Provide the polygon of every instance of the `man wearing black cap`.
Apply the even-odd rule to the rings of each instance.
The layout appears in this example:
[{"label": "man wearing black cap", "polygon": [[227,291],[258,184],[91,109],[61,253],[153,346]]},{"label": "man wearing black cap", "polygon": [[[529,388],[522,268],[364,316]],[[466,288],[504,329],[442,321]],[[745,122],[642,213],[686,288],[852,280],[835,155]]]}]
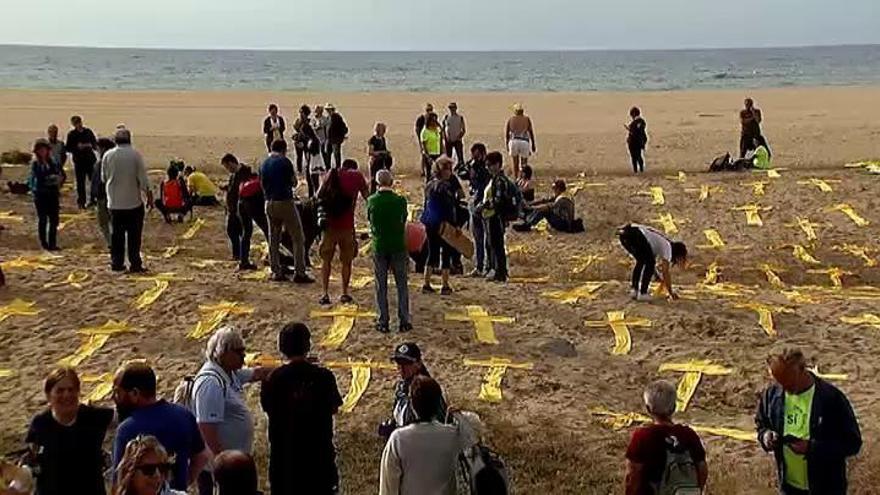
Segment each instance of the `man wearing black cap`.
[{"label": "man wearing black cap", "polygon": [[566,194],[567,186],[563,179],[557,179],[552,186],[553,196],[531,203],[531,210],[527,214],[524,222],[512,226],[514,230],[520,232],[527,232],[542,220],[546,219],[549,225],[555,230],[562,232],[583,232],[583,222],[576,219],[574,201]]},{"label": "man wearing black cap", "polygon": [[[396,385],[394,394],[395,398],[392,413],[392,418],[380,424],[379,429],[379,434],[386,438],[397,428],[403,427],[416,421],[417,417],[411,403],[409,393],[412,380],[417,376],[431,377],[422,360],[422,353],[417,344],[409,342],[398,345],[391,356],[391,361],[396,364],[401,378]],[[444,399],[432,418],[445,423],[447,406]]]}]

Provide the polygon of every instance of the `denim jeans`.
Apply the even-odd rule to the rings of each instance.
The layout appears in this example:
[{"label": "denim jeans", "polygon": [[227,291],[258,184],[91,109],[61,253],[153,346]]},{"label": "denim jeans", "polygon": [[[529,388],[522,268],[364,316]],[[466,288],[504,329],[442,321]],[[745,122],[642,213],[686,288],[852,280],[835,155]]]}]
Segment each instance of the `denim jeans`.
[{"label": "denim jeans", "polygon": [[410,323],[408,285],[409,258],[406,252],[391,254],[373,254],[375,281],[375,291],[376,303],[379,312],[378,323],[382,325],[389,325],[388,294],[388,270],[393,271],[397,291],[399,324]]},{"label": "denim jeans", "polygon": [[486,267],[486,248],[485,227],[484,220],[480,214],[471,212],[470,221],[473,240],[475,247],[475,267],[479,272],[483,272]]}]

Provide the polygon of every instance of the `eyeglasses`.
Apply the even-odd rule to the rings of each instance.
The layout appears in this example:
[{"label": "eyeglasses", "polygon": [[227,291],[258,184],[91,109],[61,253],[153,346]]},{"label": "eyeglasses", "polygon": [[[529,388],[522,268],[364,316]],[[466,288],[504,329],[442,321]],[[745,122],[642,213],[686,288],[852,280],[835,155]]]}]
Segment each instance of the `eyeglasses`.
[{"label": "eyeglasses", "polygon": [[135,467],[136,470],[140,472],[146,476],[154,476],[157,472],[165,477],[171,469],[172,465],[168,463],[159,463],[157,464],[143,464]]}]

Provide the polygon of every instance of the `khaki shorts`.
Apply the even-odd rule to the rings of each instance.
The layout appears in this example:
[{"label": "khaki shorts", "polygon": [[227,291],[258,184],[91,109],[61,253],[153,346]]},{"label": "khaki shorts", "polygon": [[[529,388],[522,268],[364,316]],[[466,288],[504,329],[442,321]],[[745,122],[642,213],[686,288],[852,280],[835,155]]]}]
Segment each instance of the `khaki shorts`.
[{"label": "khaki shorts", "polygon": [[319,250],[321,257],[324,262],[331,262],[338,246],[340,255],[340,261],[344,263],[349,263],[355,258],[358,248],[357,242],[355,238],[355,232],[352,230],[336,230],[328,229],[323,234]]}]

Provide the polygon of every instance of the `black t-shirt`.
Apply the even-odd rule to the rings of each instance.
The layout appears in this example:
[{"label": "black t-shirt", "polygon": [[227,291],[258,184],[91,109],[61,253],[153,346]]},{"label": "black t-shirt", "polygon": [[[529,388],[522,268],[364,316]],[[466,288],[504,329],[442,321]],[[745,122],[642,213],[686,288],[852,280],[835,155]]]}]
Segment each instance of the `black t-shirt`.
[{"label": "black t-shirt", "polygon": [[426,124],[426,117],[424,114],[419,116],[416,120],[415,125],[416,134],[421,140],[420,136],[421,132],[424,128]]},{"label": "black t-shirt", "polygon": [[[71,153],[73,158],[74,162],[78,163],[93,164],[97,161],[94,151],[97,147],[97,141],[95,135],[89,128],[84,127],[80,130],[72,129],[68,132],[66,143],[67,151]],[[82,144],[91,144],[92,149],[80,149],[78,145]]]},{"label": "black t-shirt", "polygon": [[226,198],[227,206],[227,211],[234,215],[237,211],[239,196],[239,188],[242,183],[255,175],[252,171],[249,166],[242,164],[236,172],[230,174],[227,184]]},{"label": "black t-shirt", "polygon": [[629,124],[629,132],[627,140],[631,146],[640,146],[644,147],[647,141],[646,126],[646,122],[642,117],[637,117]]},{"label": "black t-shirt", "polygon": [[114,416],[113,410],[81,405],[75,423],[70,426],[63,426],[56,421],[48,410],[34,417],[27,433],[26,443],[36,445],[38,466],[37,481],[37,495],[65,495],[69,494],[86,495],[106,495],[102,474],[104,462],[102,445],[108,428]]},{"label": "black t-shirt", "polygon": [[368,145],[372,147],[373,151],[387,151],[387,146],[385,137],[372,136],[368,141]]},{"label": "black t-shirt", "polygon": [[289,493],[286,489],[308,481],[310,486],[333,486],[337,481],[335,462],[336,453],[333,441],[333,416],[342,404],[342,399],[338,390],[335,377],[329,370],[308,362],[287,363],[272,372],[261,388],[261,404],[269,419],[268,435],[270,446],[270,477],[274,492],[279,488],[278,493]]}]

